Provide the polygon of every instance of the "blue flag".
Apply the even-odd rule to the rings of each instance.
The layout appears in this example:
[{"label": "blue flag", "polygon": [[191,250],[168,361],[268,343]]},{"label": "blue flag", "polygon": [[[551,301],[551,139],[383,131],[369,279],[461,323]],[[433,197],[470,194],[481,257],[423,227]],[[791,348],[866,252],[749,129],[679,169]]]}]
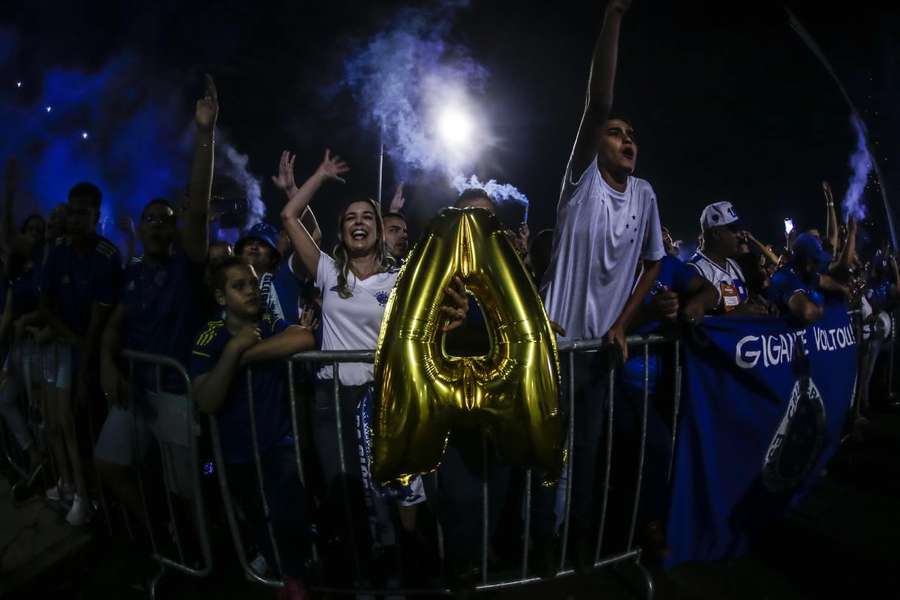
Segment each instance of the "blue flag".
[{"label": "blue flag", "polygon": [[670,567],[688,560],[715,560],[745,554],[754,533],[763,529],[805,495],[838,446],[855,388],[857,343],[845,305],[827,305],[823,319],[808,327],[799,327],[782,318],[707,318],[701,331],[705,340],[689,342],[685,357],[684,396],[678,434],[667,535],[672,551],[665,564]]}]

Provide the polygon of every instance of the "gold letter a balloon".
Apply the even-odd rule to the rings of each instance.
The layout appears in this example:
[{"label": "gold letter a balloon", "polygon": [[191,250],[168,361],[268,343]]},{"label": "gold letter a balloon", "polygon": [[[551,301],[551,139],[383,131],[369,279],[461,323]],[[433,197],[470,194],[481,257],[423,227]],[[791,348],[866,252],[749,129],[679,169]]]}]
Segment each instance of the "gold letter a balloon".
[{"label": "gold letter a balloon", "polygon": [[[453,423],[475,420],[488,430],[506,462],[546,469],[548,478],[557,478],[562,465],[561,432],[559,409],[559,363],[555,337],[536,288],[494,216],[483,209],[450,209],[443,210],[432,222],[424,239],[417,245],[402,270],[385,311],[375,361],[376,416],[374,438],[374,474],[376,481],[385,482],[432,470],[438,467]],[[490,353],[477,357],[451,357],[443,352],[440,309],[452,277],[459,275],[483,311],[490,340]]]}]

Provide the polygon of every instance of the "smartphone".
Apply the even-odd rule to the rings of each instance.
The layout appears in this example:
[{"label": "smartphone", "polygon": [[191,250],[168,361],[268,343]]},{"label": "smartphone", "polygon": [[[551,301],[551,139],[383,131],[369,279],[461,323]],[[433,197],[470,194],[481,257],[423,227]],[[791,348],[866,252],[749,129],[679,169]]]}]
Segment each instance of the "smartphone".
[{"label": "smartphone", "polygon": [[785,218],[784,220],[785,234],[788,235],[794,230],[794,224],[792,219],[790,218]]}]

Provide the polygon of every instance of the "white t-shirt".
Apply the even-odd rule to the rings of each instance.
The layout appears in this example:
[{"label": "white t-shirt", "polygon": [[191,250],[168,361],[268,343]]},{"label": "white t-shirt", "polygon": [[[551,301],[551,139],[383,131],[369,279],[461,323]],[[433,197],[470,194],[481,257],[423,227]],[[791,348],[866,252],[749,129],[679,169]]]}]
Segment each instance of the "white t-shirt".
[{"label": "white t-shirt", "polygon": [[697,270],[699,274],[709,281],[717,291],[718,297],[717,309],[727,312],[746,302],[748,298],[748,292],[744,281],[744,277],[740,268],[734,260],[727,258],[725,270],[698,250],[689,260],[687,264]]},{"label": "white t-shirt", "polygon": [[542,293],[549,318],[566,329],[566,339],[598,338],[606,334],[623,310],[631,293],[640,260],[658,261],[665,255],[655,194],[648,181],[628,176],[625,193],[616,191],[603,180],[595,159],[578,180],[573,182],[567,170],[558,207],[551,262],[544,279]]},{"label": "white t-shirt", "polygon": [[[352,295],[348,298],[341,298],[336,290],[338,273],[334,260],[326,254],[321,253],[316,276],[316,286],[322,292],[322,350],[373,350],[376,346],[386,305],[398,274],[396,270],[375,274],[363,280],[358,280],[352,271],[348,272],[347,283]],[[371,383],[374,378],[373,363],[342,363],[339,368],[340,382],[345,385],[360,385]],[[333,379],[332,365],[323,365],[318,374],[319,379]]]}]

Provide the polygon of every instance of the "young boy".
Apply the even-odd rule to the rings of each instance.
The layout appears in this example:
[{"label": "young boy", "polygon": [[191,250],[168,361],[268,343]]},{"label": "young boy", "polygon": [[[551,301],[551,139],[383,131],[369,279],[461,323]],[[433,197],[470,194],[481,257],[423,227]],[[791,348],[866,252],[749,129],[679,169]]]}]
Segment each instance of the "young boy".
[{"label": "young boy", "polygon": [[[630,0],[611,0],[607,5],[592,62],[584,113],[566,171],[557,211],[557,221],[551,261],[544,278],[543,294],[548,316],[565,330],[566,339],[605,338],[618,358],[627,358],[626,330],[658,275],[660,259],[665,255],[655,193],[647,181],[634,177],[638,148],[632,125],[627,119],[611,115],[618,48],[619,29]],[[571,539],[575,542],[575,560],[578,570],[592,569],[599,507],[594,493],[600,478],[599,450],[608,398],[609,353],[578,355],[576,366],[574,428],[572,471]],[[538,508],[546,514],[537,520],[535,534],[539,545],[547,548],[553,513]],[[635,283],[634,274],[640,269],[641,274]]]},{"label": "young boy", "polygon": [[[191,359],[191,372],[194,383],[194,396],[200,410],[216,417],[231,490],[254,525],[259,546],[269,565],[276,564],[264,521],[255,469],[250,414],[253,410],[266,495],[285,576],[296,578],[303,576],[305,558],[309,547],[305,495],[296,471],[290,412],[287,400],[287,357],[315,346],[314,336],[308,329],[275,318],[269,313],[261,312],[261,297],[258,278],[253,267],[236,257],[226,257],[213,266],[211,275],[216,302],[225,312],[224,320],[211,321],[195,342]],[[252,405],[248,392],[248,376],[252,382]]]}]

